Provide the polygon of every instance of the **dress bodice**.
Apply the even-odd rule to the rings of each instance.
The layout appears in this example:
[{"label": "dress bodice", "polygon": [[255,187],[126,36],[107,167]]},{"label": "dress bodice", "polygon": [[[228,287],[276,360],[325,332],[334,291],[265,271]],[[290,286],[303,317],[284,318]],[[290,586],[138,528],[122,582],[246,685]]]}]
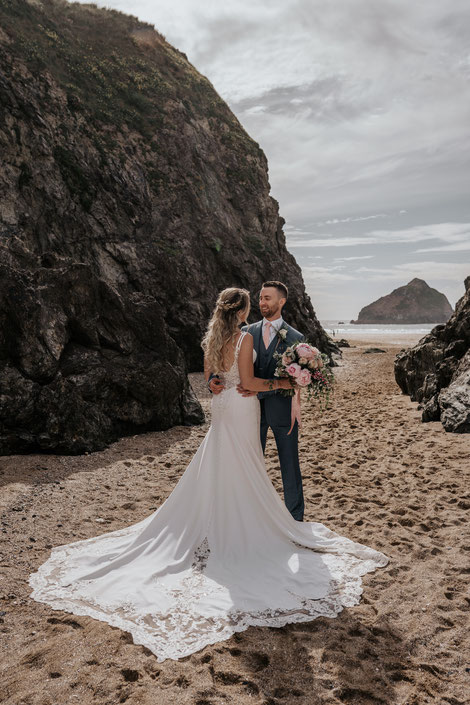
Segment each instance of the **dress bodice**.
[{"label": "dress bodice", "polygon": [[[242,341],[245,336],[246,332],[242,332],[237,342],[235,350],[235,354],[233,363],[231,367],[228,371],[218,373],[219,376],[225,387],[224,391],[230,388],[235,387],[240,383],[240,379],[238,365],[238,356]],[[255,362],[257,354],[255,349],[253,352],[253,362]]]}]

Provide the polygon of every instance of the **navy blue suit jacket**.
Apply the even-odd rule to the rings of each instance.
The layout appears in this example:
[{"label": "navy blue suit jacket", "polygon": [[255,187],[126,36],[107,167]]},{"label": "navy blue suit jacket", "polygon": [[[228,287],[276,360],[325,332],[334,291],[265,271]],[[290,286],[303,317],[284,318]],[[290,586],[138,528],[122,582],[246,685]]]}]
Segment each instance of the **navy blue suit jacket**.
[{"label": "navy blue suit jacket", "polygon": [[[254,365],[254,373],[256,377],[260,377],[266,379],[274,379],[274,373],[277,365],[277,361],[273,356],[274,352],[282,354],[293,343],[299,341],[305,342],[305,336],[287,323],[284,320],[280,329],[287,329],[285,339],[282,339],[277,332],[267,349],[268,357],[268,363],[261,372],[260,365],[262,355],[265,351],[262,333],[263,319],[258,322],[244,326],[241,330],[248,331],[253,337],[253,345],[257,355]],[[271,390],[273,391],[261,392],[257,395],[259,399],[277,394],[278,390]],[[291,401],[290,397],[283,397],[287,400]]]}]

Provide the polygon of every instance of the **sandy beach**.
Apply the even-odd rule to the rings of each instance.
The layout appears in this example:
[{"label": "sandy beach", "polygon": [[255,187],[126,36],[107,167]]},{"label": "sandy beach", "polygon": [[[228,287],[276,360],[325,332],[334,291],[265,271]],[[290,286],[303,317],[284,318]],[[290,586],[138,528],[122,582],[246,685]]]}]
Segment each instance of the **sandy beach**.
[{"label": "sandy beach", "polygon": [[[210,422],[210,399],[201,374],[191,374],[191,382],[208,415],[204,427],[183,427],[121,439],[107,450],[82,456],[20,455],[0,458],[1,512],[0,581],[0,702],[6,705],[113,705],[120,703],[147,705],[334,705],[395,705],[466,705],[470,694],[469,617],[470,538],[467,519],[470,506],[470,436],[447,434],[438,423],[422,424],[415,404],[402,395],[393,378],[393,360],[399,349],[417,342],[418,335],[403,340],[351,338],[335,371],[337,386],[329,409],[323,413],[304,402],[300,450],[306,505],[305,521],[320,521],[341,534],[388,554],[390,565],[364,577],[362,602],[332,619],[321,618],[308,623],[277,628],[252,628],[181,660],[159,663],[149,649],[133,644],[130,635],[97,620],[56,611],[31,599],[27,576],[48,558],[51,547],[135,524],[156,509],[171,492],[205,434]],[[282,496],[282,488],[274,441],[270,435],[266,455],[269,476]],[[378,346],[387,352],[363,354],[369,346]]]}]

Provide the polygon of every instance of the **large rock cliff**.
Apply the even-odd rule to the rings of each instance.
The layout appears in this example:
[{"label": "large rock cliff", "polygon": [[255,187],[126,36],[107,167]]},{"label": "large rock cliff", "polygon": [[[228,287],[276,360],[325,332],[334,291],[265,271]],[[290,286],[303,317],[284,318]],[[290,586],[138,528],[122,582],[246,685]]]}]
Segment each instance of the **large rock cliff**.
[{"label": "large rock cliff", "polygon": [[407,285],[400,287],[369,305],[363,308],[360,312],[357,320],[351,322],[358,324],[409,324],[432,323],[443,323],[452,315],[453,310],[445,295],[430,286],[423,280],[414,277]]},{"label": "large rock cliff", "polygon": [[218,292],[226,286],[244,286],[253,293],[253,319],[257,318],[256,295],[264,278],[282,279],[291,291],[284,317],[326,353],[331,349],[329,340],[317,320],[295,259],[287,252],[277,203],[270,195],[266,157],[207,80],[153,26],[116,11],[57,0],[0,0],[0,403],[0,455],[38,450],[76,453],[103,448],[119,436],[203,421],[202,412],[188,384],[186,372],[202,369],[200,342]]},{"label": "large rock cliff", "polygon": [[470,432],[470,275],[465,281],[466,294],[457,302],[455,312],[446,324],[437,326],[414,347],[399,354],[395,362],[395,378],[403,392],[409,395],[412,400],[420,402],[423,421],[442,421],[445,430],[456,432]]}]

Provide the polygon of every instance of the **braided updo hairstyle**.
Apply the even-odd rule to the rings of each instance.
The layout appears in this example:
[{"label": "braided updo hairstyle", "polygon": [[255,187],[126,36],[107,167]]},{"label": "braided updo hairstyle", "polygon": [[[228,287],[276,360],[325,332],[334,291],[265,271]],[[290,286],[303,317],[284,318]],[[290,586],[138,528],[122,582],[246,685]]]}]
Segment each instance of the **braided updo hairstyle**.
[{"label": "braided updo hairstyle", "polygon": [[239,322],[238,315],[240,311],[248,310],[250,305],[250,295],[246,289],[231,287],[223,290],[219,295],[205,335],[201,344],[204,351],[209,369],[214,373],[222,372],[224,362],[223,357],[224,345],[230,341],[234,342],[235,337],[239,331]]}]

